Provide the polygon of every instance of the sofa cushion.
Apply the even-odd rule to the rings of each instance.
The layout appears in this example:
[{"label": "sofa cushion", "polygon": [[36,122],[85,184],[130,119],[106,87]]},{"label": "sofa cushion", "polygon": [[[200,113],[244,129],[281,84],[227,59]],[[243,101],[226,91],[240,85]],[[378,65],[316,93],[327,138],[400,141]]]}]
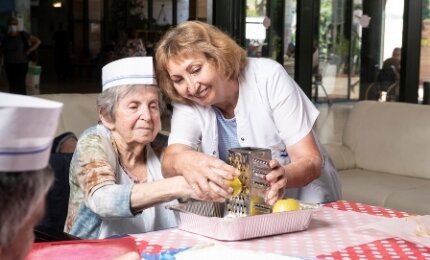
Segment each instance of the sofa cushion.
[{"label": "sofa cushion", "polygon": [[424,186],[415,188],[395,191],[387,197],[386,202],[387,207],[396,209],[399,208],[409,213],[413,213],[423,215],[430,215],[430,205],[429,201],[430,195],[430,185],[423,183]]},{"label": "sofa cushion", "polygon": [[57,135],[61,134],[65,132],[72,132],[78,137],[83,131],[89,127],[96,125],[98,122],[99,118],[96,107],[96,102],[98,93],[77,94],[73,93],[68,93],[66,94],[50,94],[36,95],[38,97],[60,102],[64,104],[63,110],[59,121],[59,125],[57,131]]},{"label": "sofa cushion", "polygon": [[353,154],[351,150],[346,146],[339,144],[324,144],[324,146],[326,150],[330,156],[333,162],[336,169],[337,170],[342,170],[355,168],[355,159]]},{"label": "sofa cushion", "polygon": [[351,111],[344,130],[343,143],[351,149],[355,157],[355,161],[356,167],[372,171],[392,173],[398,175],[409,176],[430,179],[430,165],[429,161],[430,155],[430,106],[426,106],[414,104],[367,101],[363,101],[356,104],[353,110]]},{"label": "sofa cushion", "polygon": [[390,174],[381,172],[369,171],[361,169],[352,169],[338,172],[342,185],[342,199],[356,201],[372,205],[381,206],[409,212],[409,213],[430,212],[430,203],[428,203],[428,199],[430,191],[430,180]]}]

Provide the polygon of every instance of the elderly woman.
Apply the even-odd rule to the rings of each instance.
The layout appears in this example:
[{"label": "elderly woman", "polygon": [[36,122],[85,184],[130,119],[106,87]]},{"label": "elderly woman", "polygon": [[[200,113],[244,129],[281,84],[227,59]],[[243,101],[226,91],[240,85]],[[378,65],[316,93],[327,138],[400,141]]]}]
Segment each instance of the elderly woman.
[{"label": "elderly woman", "polygon": [[340,196],[340,190],[337,174],[328,155],[319,144],[312,130],[313,125],[318,115],[318,111],[280,64],[265,58],[247,58],[244,50],[225,34],[213,26],[197,21],[187,21],[167,32],[158,43],[156,51],[156,68],[160,86],[173,102],[174,108],[169,139],[169,145],[164,154],[162,165],[165,175],[174,176],[184,176],[200,196],[215,198],[223,197],[226,193],[224,179],[234,174],[226,163],[229,148],[253,146],[271,149],[273,159],[270,163],[272,170],[265,178],[270,184],[270,188],[266,194],[266,202],[272,205],[279,198],[284,196],[291,197],[307,202],[317,203],[337,200]]},{"label": "elderly woman", "polygon": [[166,179],[162,178],[160,162],[152,143],[161,129],[160,113],[162,106],[161,95],[154,78],[152,57],[131,57],[112,62],[103,67],[103,92],[98,96],[97,107],[101,122],[97,126],[87,129],[80,137],[70,166],[70,194],[68,214],[66,221],[65,231],[81,238],[101,238],[120,234],[145,232],[177,226],[172,211],[164,207],[168,204],[176,203],[175,198],[190,197],[197,198],[185,179],[181,176]]}]

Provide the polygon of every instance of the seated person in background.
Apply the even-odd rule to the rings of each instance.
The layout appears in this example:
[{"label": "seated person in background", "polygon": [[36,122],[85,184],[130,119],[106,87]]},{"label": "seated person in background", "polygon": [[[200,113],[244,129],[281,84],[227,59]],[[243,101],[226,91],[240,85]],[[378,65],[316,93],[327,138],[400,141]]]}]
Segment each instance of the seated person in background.
[{"label": "seated person in background", "polygon": [[397,73],[400,73],[401,59],[401,48],[396,47],[396,48],[393,49],[392,56],[384,61],[383,64],[382,69],[386,69],[392,67],[394,67],[395,68]]},{"label": "seated person in background", "polygon": [[103,238],[114,235],[147,232],[177,226],[172,210],[165,209],[165,205],[177,203],[176,198],[198,198],[184,177],[180,176],[164,179],[161,172],[159,157],[154,151],[153,142],[161,128],[160,113],[163,107],[160,91],[155,80],[152,57],[130,57],[111,62],[102,68],[103,90],[97,100],[97,108],[100,118],[100,124],[86,130],[80,137],[70,166],[70,195],[68,213],[65,226],[65,232],[83,238]]},{"label": "seated person in background", "polygon": [[75,134],[71,132],[66,132],[61,134],[54,138],[54,139],[51,151],[53,153],[74,153],[74,151],[76,147],[77,142],[77,138]]},{"label": "seated person in background", "polygon": [[291,42],[288,44],[287,51],[286,53],[288,58],[294,58],[295,56],[295,47],[294,43]]},{"label": "seated person in background", "polygon": [[318,203],[338,200],[340,196],[340,185],[337,174],[328,154],[319,143],[312,129],[319,112],[281,65],[273,60],[264,58],[247,58],[245,52],[235,41],[214,26],[196,21],[187,21],[166,32],[156,47],[156,58],[157,74],[160,86],[174,103],[169,144],[164,154],[162,163],[163,173],[167,176],[184,176],[190,184],[194,186],[198,195],[213,198],[223,198],[225,190],[224,180],[234,174],[234,168],[227,164],[229,148],[252,146],[271,149],[273,158],[270,162],[271,172],[265,176],[271,187],[266,192],[266,202],[272,206],[277,199],[285,196],[311,203]]},{"label": "seated person in background", "polygon": [[[54,179],[54,174],[48,163],[52,141],[58,122],[62,107],[61,103],[45,100],[38,98],[4,93],[0,93],[0,139],[0,251],[0,259],[4,260],[11,259],[15,260],[24,259],[30,249],[34,239],[33,227],[39,222],[44,213],[45,197]],[[17,121],[26,123],[20,124]]]},{"label": "seated person in background", "polygon": [[118,54],[118,58],[131,57],[142,56],[146,56],[147,52],[145,47],[142,41],[138,36],[137,31],[132,27],[128,27],[126,30],[126,38],[123,42],[119,44]]}]

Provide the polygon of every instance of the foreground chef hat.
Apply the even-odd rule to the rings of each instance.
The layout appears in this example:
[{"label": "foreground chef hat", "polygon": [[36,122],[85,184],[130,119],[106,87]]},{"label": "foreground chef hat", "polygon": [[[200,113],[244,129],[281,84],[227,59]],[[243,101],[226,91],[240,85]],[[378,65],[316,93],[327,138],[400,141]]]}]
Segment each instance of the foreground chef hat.
[{"label": "foreground chef hat", "polygon": [[153,57],[130,57],[117,60],[109,63],[102,68],[102,77],[103,91],[116,86],[122,85],[139,84],[156,85],[156,82],[153,64]]},{"label": "foreground chef hat", "polygon": [[4,93],[0,93],[0,172],[11,172],[39,170],[47,167],[48,163],[53,139],[57,129],[59,117],[63,106],[62,103],[56,102],[34,97],[28,96]]}]

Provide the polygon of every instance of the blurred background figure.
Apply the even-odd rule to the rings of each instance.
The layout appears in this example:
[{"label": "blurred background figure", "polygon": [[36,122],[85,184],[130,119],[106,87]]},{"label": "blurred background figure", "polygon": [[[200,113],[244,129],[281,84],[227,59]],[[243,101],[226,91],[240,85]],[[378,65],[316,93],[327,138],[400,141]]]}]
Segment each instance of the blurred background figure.
[{"label": "blurred background figure", "polygon": [[8,32],[0,42],[0,47],[3,54],[4,65],[9,86],[9,92],[19,94],[26,94],[26,86],[25,82],[28,69],[28,65],[29,61],[36,62],[37,57],[35,52],[41,43],[39,38],[24,31],[18,31],[18,20],[13,17],[8,20]]},{"label": "blurred background figure", "polygon": [[0,140],[0,196],[0,260],[17,260],[24,259],[29,251],[34,240],[33,228],[44,215],[45,197],[54,180],[54,173],[48,165],[52,141],[57,128],[59,116],[63,105],[60,103],[27,96],[4,93],[0,93],[0,130]]},{"label": "blurred background figure", "polygon": [[397,47],[395,48],[394,48],[392,53],[392,57],[391,57],[387,59],[383,62],[383,69],[389,68],[392,66],[395,68],[397,73],[400,73],[401,59],[401,48]]},{"label": "blurred background figure", "polygon": [[57,31],[54,32],[52,39],[54,47],[54,59],[57,79],[62,80],[66,79],[70,69],[70,47],[71,41],[68,32],[64,28],[63,23],[59,23]]},{"label": "blurred background figure", "polygon": [[294,43],[290,42],[288,45],[286,55],[287,53],[288,58],[294,58],[295,56],[295,47]]},{"label": "blurred background figure", "polygon": [[147,52],[145,47],[142,41],[138,36],[137,31],[132,27],[128,27],[126,30],[126,37],[127,37],[124,41],[119,43],[117,57],[118,58],[132,57],[139,56],[146,56]]}]

